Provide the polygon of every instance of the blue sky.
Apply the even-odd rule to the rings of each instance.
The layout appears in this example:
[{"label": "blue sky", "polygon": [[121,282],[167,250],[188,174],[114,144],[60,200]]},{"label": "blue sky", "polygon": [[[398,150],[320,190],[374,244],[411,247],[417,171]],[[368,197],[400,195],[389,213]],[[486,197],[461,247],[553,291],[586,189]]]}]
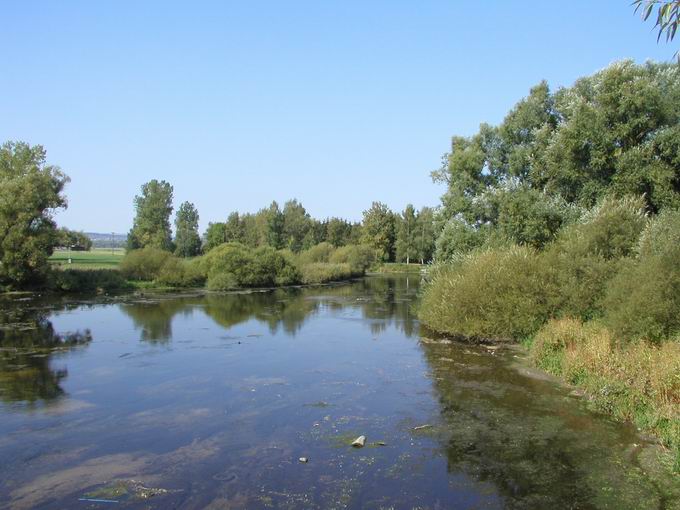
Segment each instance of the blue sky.
[{"label": "blue sky", "polygon": [[142,183],[153,178],[169,180],[175,188],[175,206],[188,199],[198,207],[203,229],[209,221],[223,221],[231,210],[254,212],[272,201],[297,197],[314,217],[340,216],[356,220],[377,199],[398,211],[411,201],[415,206],[436,205],[443,190],[429,179],[454,134],[473,134],[480,122],[499,123],[510,107],[543,78],[556,88],[623,58],[670,60],[676,48],[657,42],[651,23],[642,23],[627,0],[525,1],[356,1],[39,2],[24,0],[2,3],[0,41],[3,54],[0,75],[0,140],[21,140],[46,146],[49,161],[62,167],[72,180],[67,189],[69,208],[56,216],[60,225],[88,231],[127,232],[134,216],[132,201]]}]

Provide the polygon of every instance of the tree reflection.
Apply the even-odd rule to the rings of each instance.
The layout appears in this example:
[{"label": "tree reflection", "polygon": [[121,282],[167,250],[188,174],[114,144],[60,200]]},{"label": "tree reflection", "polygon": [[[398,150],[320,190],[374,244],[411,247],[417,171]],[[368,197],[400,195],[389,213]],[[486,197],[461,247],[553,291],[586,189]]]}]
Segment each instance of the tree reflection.
[{"label": "tree reflection", "polygon": [[47,319],[47,315],[53,311],[26,307],[16,301],[7,299],[0,302],[0,400],[10,403],[26,403],[32,406],[42,401],[46,402],[54,400],[65,394],[60,382],[68,376],[67,368],[54,369],[50,364],[53,354],[70,350],[88,344],[92,339],[90,331],[72,332],[60,334],[55,331],[51,322]]},{"label": "tree reflection", "polygon": [[386,330],[391,323],[410,337],[417,332],[417,318],[413,306],[417,294],[419,278],[390,276],[365,278],[352,283],[319,287],[280,289],[238,293],[183,296],[158,296],[154,299],[121,304],[120,309],[132,319],[137,329],[141,330],[140,340],[160,343],[169,341],[172,337],[172,319],[179,314],[190,314],[200,309],[219,325],[227,329],[250,320],[255,320],[266,325],[273,335],[280,329],[290,335],[295,335],[307,320],[322,308],[337,312],[349,309],[359,309],[363,318],[368,319],[372,333],[377,334]]}]

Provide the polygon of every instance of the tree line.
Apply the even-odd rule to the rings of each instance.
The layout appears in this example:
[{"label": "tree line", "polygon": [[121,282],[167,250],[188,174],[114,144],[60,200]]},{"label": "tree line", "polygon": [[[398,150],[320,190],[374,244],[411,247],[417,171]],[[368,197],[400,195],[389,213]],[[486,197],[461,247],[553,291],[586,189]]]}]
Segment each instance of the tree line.
[{"label": "tree line", "polygon": [[172,252],[181,257],[193,257],[209,251],[225,243],[238,243],[253,249],[267,245],[276,250],[287,249],[296,254],[322,243],[327,243],[336,248],[351,245],[365,244],[375,249],[379,260],[385,262],[429,262],[433,257],[436,235],[435,210],[424,206],[419,212],[409,203],[402,213],[395,213],[382,203],[376,201],[364,213],[361,223],[334,217],[321,220],[312,217],[297,199],[287,200],[282,209],[276,201],[254,213],[231,212],[223,222],[210,222],[202,237],[199,233],[199,213],[193,203],[185,202],[180,205],[174,220],[175,234],[173,239],[170,221],[173,210],[173,186],[165,181],[152,180],[141,187],[141,194],[133,198],[136,214],[133,226],[129,233],[127,246],[129,250],[150,247]]}]

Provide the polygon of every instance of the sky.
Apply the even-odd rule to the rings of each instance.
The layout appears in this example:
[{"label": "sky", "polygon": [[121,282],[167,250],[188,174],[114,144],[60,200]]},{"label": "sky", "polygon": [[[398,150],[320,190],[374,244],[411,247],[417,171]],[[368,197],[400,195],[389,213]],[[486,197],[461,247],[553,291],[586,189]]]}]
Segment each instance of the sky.
[{"label": "sky", "polygon": [[544,78],[554,90],[619,60],[671,60],[676,48],[657,41],[651,22],[643,23],[627,0],[521,1],[292,1],[100,2],[0,1],[2,63],[0,73],[0,141],[17,140],[45,146],[49,163],[58,165],[72,179],[66,189],[69,207],[55,216],[59,225],[82,231],[127,233],[134,218],[133,199],[144,182],[156,178],[173,184],[175,208],[185,200],[197,205],[203,230],[209,222],[224,221],[230,211],[254,212],[272,202],[297,198],[315,218],[338,216],[358,221],[373,201],[382,201],[396,211],[408,204],[436,206],[444,189],[429,178],[449,148],[451,135],[473,135],[481,122],[499,123],[511,107]]}]

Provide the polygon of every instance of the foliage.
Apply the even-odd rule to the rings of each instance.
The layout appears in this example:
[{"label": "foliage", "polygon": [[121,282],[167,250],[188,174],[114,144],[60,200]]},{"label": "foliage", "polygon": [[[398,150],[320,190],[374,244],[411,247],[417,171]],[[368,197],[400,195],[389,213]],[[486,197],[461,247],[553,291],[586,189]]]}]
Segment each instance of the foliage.
[{"label": "foliage", "polygon": [[643,201],[639,198],[618,199],[607,197],[584,214],[579,222],[568,227],[561,232],[555,242],[547,247],[540,260],[546,274],[546,299],[550,301],[553,312],[556,316],[574,316],[586,320],[600,316],[602,312],[602,301],[609,281],[616,273],[619,268],[618,260],[629,255],[635,250],[640,235],[647,221],[643,208]]},{"label": "foliage", "polygon": [[396,222],[394,213],[384,204],[379,202],[373,202],[372,207],[363,212],[363,223],[362,242],[374,248],[378,256],[379,260],[386,262],[394,260],[396,229]]},{"label": "foliage", "polygon": [[302,266],[302,282],[306,284],[316,284],[344,280],[353,276],[352,269],[348,263],[328,263],[320,262],[318,263],[312,263]]},{"label": "foliage", "polygon": [[153,281],[159,276],[164,265],[172,258],[172,254],[164,250],[152,247],[148,247],[127,252],[120,264],[120,271],[128,280]]},{"label": "foliage", "polygon": [[284,204],[283,213],[283,246],[288,248],[295,253],[299,252],[303,247],[303,243],[311,227],[311,218],[302,205],[296,200],[289,200]]},{"label": "foliage", "polygon": [[[680,20],[680,0],[634,0],[632,5],[635,5],[635,12],[640,11],[644,22],[648,19],[656,7],[656,15],[655,26],[658,30],[657,42],[665,35],[666,42],[673,42]],[[676,55],[680,58],[680,53],[676,51]]]},{"label": "foliage", "polygon": [[120,271],[113,269],[81,269],[67,268],[54,270],[50,273],[47,286],[50,290],[62,292],[80,292],[103,291],[107,292],[126,288],[128,285]]},{"label": "foliage", "polygon": [[275,249],[282,249],[285,245],[284,231],[285,223],[285,218],[276,201],[273,201],[269,208],[264,213],[264,218],[266,226],[265,237],[266,235],[266,244]]},{"label": "foliage", "polygon": [[418,256],[418,252],[417,233],[418,235],[416,212],[412,204],[408,204],[400,216],[398,216],[395,249],[395,261],[410,263],[411,259],[416,259]]},{"label": "foliage", "polygon": [[213,223],[212,221],[208,226],[204,235],[204,240],[203,251],[207,252],[220,245],[227,242],[226,229],[226,224],[219,222]]},{"label": "foliage", "polygon": [[300,253],[297,258],[301,265],[320,262],[328,262],[332,253],[336,250],[334,248],[330,243],[322,242]]},{"label": "foliage", "polygon": [[421,264],[431,261],[435,252],[435,241],[437,237],[437,231],[435,223],[435,218],[434,209],[427,207],[423,207],[418,213],[416,220],[416,233],[415,240],[417,256],[415,257],[420,260]]},{"label": "foliage", "polygon": [[51,254],[57,239],[56,226],[52,218],[53,212],[57,209],[66,207],[66,199],[62,192],[69,179],[59,168],[46,163],[46,152],[41,145],[31,146],[22,142],[7,142],[0,147],[0,286],[22,287],[40,282],[45,278],[49,268],[48,258]]},{"label": "foliage", "polygon": [[620,419],[634,422],[637,426],[657,434],[666,445],[675,450],[675,469],[680,472],[680,417],[676,411],[680,400],[680,341],[671,341],[658,346],[642,341],[623,347],[614,340],[615,336],[608,330],[594,323],[584,324],[574,319],[552,320],[538,332],[531,346],[531,358],[536,365],[553,374],[563,377],[569,382],[583,387],[600,409]]},{"label": "foliage", "polygon": [[435,269],[423,295],[419,316],[422,322],[431,329],[443,333],[477,338],[510,339],[520,340],[534,333],[548,317],[549,311],[545,296],[543,275],[535,252],[525,247],[514,247],[510,249],[488,250],[460,256],[455,262]]},{"label": "foliage", "polygon": [[605,322],[617,338],[626,341],[644,339],[659,342],[675,337],[680,337],[680,241],[680,211],[668,211],[651,221],[641,236],[639,256],[626,261],[622,268],[609,284],[605,300]]},{"label": "foliage", "polygon": [[[517,103],[499,126],[481,125],[478,133],[470,137],[453,136],[450,152],[445,155],[441,169],[433,173],[434,179],[447,183],[447,191],[442,198],[441,225],[455,218],[474,229],[496,229],[513,242],[538,247],[548,244],[560,229],[575,219],[579,208],[590,208],[607,196],[644,196],[644,209],[654,214],[664,208],[680,206],[680,190],[677,171],[680,160],[680,68],[674,65],[649,63],[641,66],[626,60],[612,65],[594,75],[579,79],[573,86],[552,92],[544,82],[531,89],[528,97]],[[445,238],[439,241],[439,251],[450,256],[457,249],[445,246]],[[457,240],[450,228],[446,235]]]},{"label": "foliage", "polygon": [[205,283],[206,277],[202,269],[196,260],[188,261],[179,259],[171,256],[162,265],[154,281],[157,285],[172,287],[200,287]]},{"label": "foliage", "polygon": [[376,256],[375,252],[371,247],[363,245],[348,245],[339,248],[330,255],[328,262],[336,264],[348,264],[352,273],[355,276],[362,275],[376,262]]},{"label": "foliage", "polygon": [[73,231],[63,227],[57,231],[57,238],[56,242],[57,246],[67,248],[76,251],[89,251],[92,247],[92,240],[87,235],[82,232]]},{"label": "foliage", "polygon": [[128,250],[149,247],[172,251],[172,242],[170,224],[170,216],[172,212],[173,187],[165,181],[159,181],[154,179],[141,186],[141,195],[135,196],[134,201],[136,213],[133,226],[128,236]]},{"label": "foliage", "polygon": [[225,243],[206,254],[199,263],[203,274],[207,275],[208,288],[215,290],[226,290],[241,287],[262,287],[291,284],[299,282],[300,278],[298,271],[289,258],[270,247],[261,247],[253,251],[244,245],[236,243]]},{"label": "foliage", "polygon": [[446,222],[436,242],[436,246],[435,257],[438,262],[444,262],[452,260],[459,253],[467,253],[481,246],[484,242],[484,230],[475,228],[466,223],[462,218],[456,217]]},{"label": "foliage", "polygon": [[201,241],[198,229],[199,214],[194,205],[189,202],[183,202],[180,206],[177,212],[175,222],[175,254],[181,257],[192,257],[198,255],[201,249]]}]

